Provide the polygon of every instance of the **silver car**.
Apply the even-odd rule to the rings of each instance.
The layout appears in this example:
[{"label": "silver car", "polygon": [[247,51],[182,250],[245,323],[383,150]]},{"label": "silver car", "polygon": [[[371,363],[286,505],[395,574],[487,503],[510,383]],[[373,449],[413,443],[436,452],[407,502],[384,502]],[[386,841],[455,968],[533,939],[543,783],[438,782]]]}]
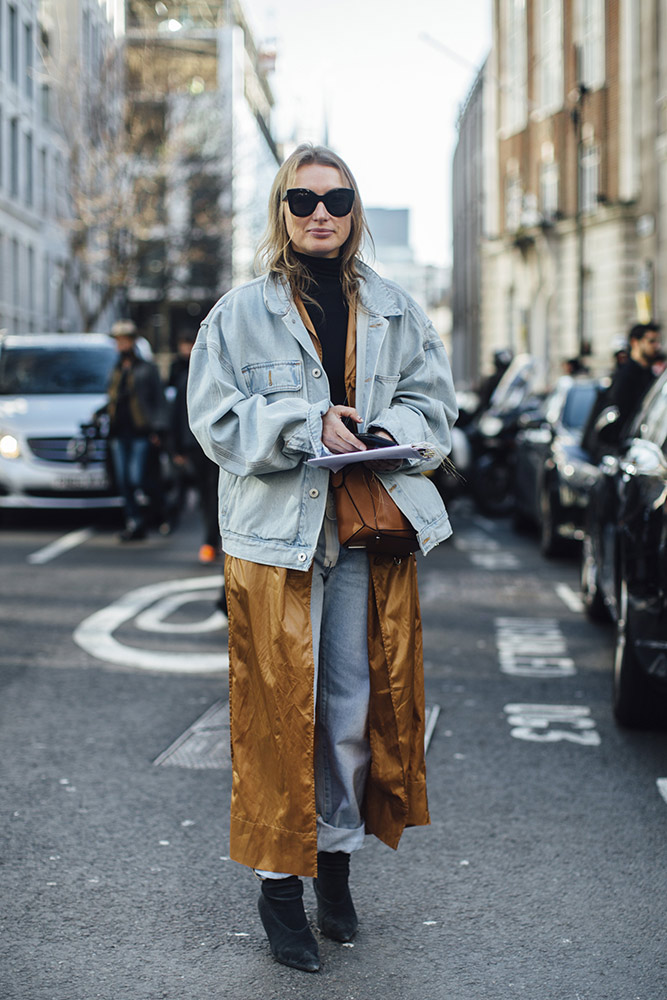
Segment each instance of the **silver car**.
[{"label": "silver car", "polygon": [[86,508],[119,506],[121,501],[114,493],[108,472],[105,441],[92,426],[92,417],[106,402],[106,389],[117,354],[112,338],[103,334],[71,334],[45,333],[20,335],[0,334],[0,508]]}]

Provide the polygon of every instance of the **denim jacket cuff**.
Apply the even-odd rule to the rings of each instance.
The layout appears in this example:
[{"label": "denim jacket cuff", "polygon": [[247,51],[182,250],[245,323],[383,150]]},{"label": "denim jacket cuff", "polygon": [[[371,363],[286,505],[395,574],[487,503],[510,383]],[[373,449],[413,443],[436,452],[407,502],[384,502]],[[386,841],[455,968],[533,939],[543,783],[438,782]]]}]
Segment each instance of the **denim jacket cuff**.
[{"label": "denim jacket cuff", "polygon": [[322,442],[322,418],[332,405],[329,400],[325,399],[319,401],[308,408],[305,420],[298,429],[286,440],[284,450],[288,452],[304,453],[314,457],[320,457],[329,453]]}]

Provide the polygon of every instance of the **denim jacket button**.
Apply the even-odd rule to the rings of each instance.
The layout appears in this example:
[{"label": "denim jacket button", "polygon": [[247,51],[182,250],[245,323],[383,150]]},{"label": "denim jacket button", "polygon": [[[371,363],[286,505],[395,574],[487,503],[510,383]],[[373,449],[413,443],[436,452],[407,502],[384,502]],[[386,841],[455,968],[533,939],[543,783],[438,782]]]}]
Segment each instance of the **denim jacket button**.
[{"label": "denim jacket button", "polygon": [[311,488],[309,491],[309,496],[314,499],[318,497],[319,495],[319,490],[315,488]]},{"label": "denim jacket button", "polygon": [[299,562],[304,562],[308,559],[306,554],[302,552],[303,553],[299,553],[297,558]]},{"label": "denim jacket button", "polygon": [[322,371],[318,368],[313,368],[312,373],[313,377],[317,378],[321,377]]}]

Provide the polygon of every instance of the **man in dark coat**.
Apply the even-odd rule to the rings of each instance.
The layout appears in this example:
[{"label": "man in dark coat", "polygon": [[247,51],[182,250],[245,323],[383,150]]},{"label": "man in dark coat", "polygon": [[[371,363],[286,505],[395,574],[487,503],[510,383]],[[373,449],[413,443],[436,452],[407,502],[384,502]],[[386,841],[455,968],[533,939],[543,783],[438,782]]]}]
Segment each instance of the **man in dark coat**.
[{"label": "man in dark coat", "polygon": [[160,436],[166,429],[167,417],[166,402],[158,369],[154,363],[141,357],[136,348],[138,332],[132,321],[124,320],[113,324],[111,334],[115,339],[119,357],[111,375],[108,391],[109,441],[118,488],[124,500],[126,526],[120,537],[124,541],[140,540],[146,536],[146,466],[150,445],[159,446]]},{"label": "man in dark coat", "polygon": [[190,469],[199,496],[203,525],[203,540],[199,550],[199,562],[204,563],[216,562],[221,556],[221,542],[218,521],[218,488],[219,468],[203,451],[190,428],[188,420],[186,394],[190,357],[197,332],[184,329],[179,334],[177,348],[178,354],[171,367],[169,383],[175,390],[171,414],[171,431],[174,464],[183,472]]},{"label": "man in dark coat", "polygon": [[[597,463],[606,448],[615,446],[622,440],[646,393],[655,380],[653,366],[660,354],[660,327],[656,322],[634,325],[628,333],[628,359],[618,364],[612,374],[609,386],[600,393],[592,409],[582,437],[582,445]],[[617,420],[601,428],[597,428],[598,419],[603,411],[613,407],[618,410]]]},{"label": "man in dark coat", "polygon": [[628,335],[629,345],[629,360],[619,367],[613,376],[606,402],[609,406],[616,406],[619,412],[617,441],[626,433],[630,421],[637,411],[646,393],[655,380],[653,365],[659,354],[661,345],[660,328],[658,324],[652,322],[633,326]]}]

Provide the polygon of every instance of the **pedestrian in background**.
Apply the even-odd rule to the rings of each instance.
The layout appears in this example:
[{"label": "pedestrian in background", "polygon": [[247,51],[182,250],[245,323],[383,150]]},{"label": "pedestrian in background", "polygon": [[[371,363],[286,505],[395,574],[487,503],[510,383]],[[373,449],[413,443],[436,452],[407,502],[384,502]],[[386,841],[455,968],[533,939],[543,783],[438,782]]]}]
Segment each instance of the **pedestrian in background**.
[{"label": "pedestrian in background", "polygon": [[[347,165],[327,148],[302,145],[280,167],[271,192],[268,228],[261,249],[266,275],[225,294],[203,323],[191,357],[188,392],[191,427],[206,452],[221,468],[221,522],[229,619],[231,738],[234,759],[229,853],[261,878],[259,912],[276,960],[309,972],[319,968],[318,947],[304,914],[302,876],[314,876],[319,930],[333,940],[348,941],[356,934],[357,918],[348,883],[350,855],[359,850],[370,833],[396,849],[404,827],[429,823],[425,781],[423,665],[415,557],[376,556],[340,544],[328,471],[306,465],[310,457],[365,449],[346,422],[401,444],[429,440],[442,455],[449,453],[457,404],[443,343],[427,317],[408,295],[361,262],[359,254],[367,229],[357,187]],[[416,529],[423,553],[452,533],[436,487],[421,472],[439,463],[418,459],[379,477]]]},{"label": "pedestrian in background", "polygon": [[124,501],[125,527],[120,535],[121,541],[136,541],[146,537],[147,529],[146,521],[148,504],[146,478],[147,461],[150,446],[160,447],[161,437],[166,428],[166,402],[158,369],[154,363],[140,356],[136,347],[138,332],[132,320],[115,322],[110,333],[115,339],[119,357],[112,371],[108,391],[109,440],[117,486]]},{"label": "pedestrian in background", "polygon": [[[648,390],[657,377],[652,367],[660,355],[660,328],[657,323],[652,322],[645,324],[636,324],[630,330],[628,336],[627,351],[617,342],[614,354],[614,368],[609,385],[600,391],[593,405],[582,435],[582,446],[594,462],[598,462],[607,448],[614,448],[622,438]],[[600,425],[600,419],[608,410],[612,413],[616,408],[615,419]]]},{"label": "pedestrian in background", "polygon": [[170,429],[174,463],[181,477],[181,489],[180,508],[184,505],[188,482],[192,482],[197,492],[203,524],[203,538],[198,555],[200,562],[206,564],[214,562],[221,556],[221,546],[218,522],[218,488],[219,468],[204,452],[190,429],[187,412],[187,381],[191,354],[197,331],[184,329],[179,332],[177,344],[177,356],[171,367],[169,383],[175,391],[171,409]]},{"label": "pedestrian in background", "polygon": [[615,426],[614,440],[619,440],[625,432],[630,421],[637,411],[646,393],[655,380],[653,366],[660,354],[661,342],[659,324],[653,322],[637,324],[630,329],[628,336],[629,357],[626,363],[619,366],[613,376],[604,405],[618,407],[619,416]]}]

